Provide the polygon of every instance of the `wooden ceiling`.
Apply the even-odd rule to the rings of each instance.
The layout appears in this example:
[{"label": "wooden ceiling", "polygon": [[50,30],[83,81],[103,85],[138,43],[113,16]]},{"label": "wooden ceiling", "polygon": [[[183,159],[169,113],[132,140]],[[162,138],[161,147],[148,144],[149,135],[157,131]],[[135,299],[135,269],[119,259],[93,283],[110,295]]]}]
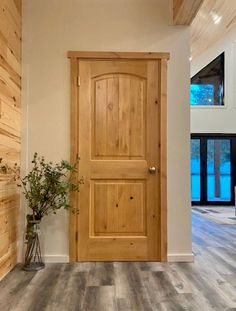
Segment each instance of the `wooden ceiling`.
[{"label": "wooden ceiling", "polygon": [[203,52],[213,44],[224,36],[231,29],[236,26],[236,0],[204,0],[191,25],[191,54],[193,58],[197,56]]},{"label": "wooden ceiling", "polygon": [[173,0],[173,24],[176,25],[190,25],[196,15],[204,0]]}]

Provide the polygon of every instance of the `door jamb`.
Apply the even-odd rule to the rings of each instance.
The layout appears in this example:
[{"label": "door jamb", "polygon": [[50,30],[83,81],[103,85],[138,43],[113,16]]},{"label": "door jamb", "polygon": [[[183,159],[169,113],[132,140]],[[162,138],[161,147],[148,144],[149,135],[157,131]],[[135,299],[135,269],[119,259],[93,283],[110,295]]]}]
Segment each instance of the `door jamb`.
[{"label": "door jamb", "polygon": [[[157,60],[159,61],[159,77],[160,85],[159,92],[160,126],[160,166],[159,170],[160,184],[160,206],[159,210],[160,228],[159,234],[160,254],[160,260],[163,262],[167,261],[167,61],[169,60],[170,54],[169,53],[133,52],[91,52],[69,51],[67,55],[70,60],[70,86],[71,97],[70,112],[70,159],[73,164],[78,156],[78,129],[79,131],[78,117],[78,63],[80,59],[116,59]],[[70,212],[69,229],[69,256],[70,262],[74,262],[78,260],[77,244],[78,236],[78,216]],[[70,194],[70,202],[73,207],[78,206],[78,195],[75,191]]]}]

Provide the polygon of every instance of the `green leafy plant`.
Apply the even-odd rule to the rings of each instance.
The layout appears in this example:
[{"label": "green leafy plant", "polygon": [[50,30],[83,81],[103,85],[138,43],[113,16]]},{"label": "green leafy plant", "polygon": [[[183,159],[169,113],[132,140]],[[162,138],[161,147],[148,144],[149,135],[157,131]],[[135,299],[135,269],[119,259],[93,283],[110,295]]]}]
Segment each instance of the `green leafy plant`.
[{"label": "green leafy plant", "polygon": [[2,159],[0,159],[0,173],[9,175],[9,178],[13,178],[18,184],[21,187],[29,208],[32,212],[26,215],[27,223],[25,240],[26,238],[27,247],[25,257],[25,267],[29,268],[31,264],[36,262],[37,264],[42,261],[39,241],[38,236],[38,225],[43,217],[52,213],[56,214],[58,210],[63,209],[70,210],[74,213],[78,213],[77,207],[70,206],[69,201],[69,193],[72,191],[80,191],[80,185],[83,184],[83,178],[78,176],[78,170],[77,170],[79,159],[73,164],[67,161],[63,160],[59,163],[53,164],[53,162],[46,162],[44,157],[35,153],[32,162],[32,168],[26,176],[22,178],[20,175],[20,167],[16,164],[12,167],[6,164],[4,164]]},{"label": "green leafy plant", "polygon": [[41,220],[44,216],[52,213],[56,214],[59,209],[70,209],[74,212],[78,212],[77,208],[72,208],[69,203],[69,193],[72,191],[79,191],[81,183],[83,185],[83,178],[81,177],[77,179],[75,177],[78,173],[77,168],[79,159],[73,164],[71,164],[67,161],[63,160],[59,163],[55,164],[52,162],[46,162],[43,156],[39,156],[35,152],[32,162],[32,170],[23,178],[21,178],[19,167],[15,163],[14,168],[2,163],[2,159],[0,159],[0,172],[13,175],[15,180],[19,182],[19,186],[22,186],[22,191],[28,203],[28,207],[32,210],[32,214],[26,216],[31,220]]}]

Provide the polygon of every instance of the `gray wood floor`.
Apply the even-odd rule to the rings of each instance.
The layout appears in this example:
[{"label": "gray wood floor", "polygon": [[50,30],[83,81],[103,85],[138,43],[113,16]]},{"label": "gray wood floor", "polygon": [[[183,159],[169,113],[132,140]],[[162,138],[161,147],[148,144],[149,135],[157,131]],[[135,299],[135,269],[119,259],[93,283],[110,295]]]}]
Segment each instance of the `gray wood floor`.
[{"label": "gray wood floor", "polygon": [[230,311],[236,310],[236,225],[218,225],[200,216],[193,215],[193,246],[196,257],[195,263],[164,264],[160,263],[98,263],[54,264],[48,265],[46,269],[37,273],[27,273],[22,271],[17,267],[3,279],[0,285],[0,311],[44,311],[65,311],[79,310],[90,311],[100,311],[115,310],[119,311],[142,310],[148,311],[154,310],[167,311],[198,310],[205,311],[209,310]]}]

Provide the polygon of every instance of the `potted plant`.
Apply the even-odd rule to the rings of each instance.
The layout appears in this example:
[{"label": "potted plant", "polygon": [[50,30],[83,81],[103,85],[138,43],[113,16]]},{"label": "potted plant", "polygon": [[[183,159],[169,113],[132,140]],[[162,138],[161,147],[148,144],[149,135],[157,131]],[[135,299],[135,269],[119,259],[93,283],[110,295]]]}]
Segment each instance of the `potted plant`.
[{"label": "potted plant", "polygon": [[23,269],[28,270],[38,270],[44,268],[44,263],[42,258],[39,237],[40,224],[43,217],[50,214],[56,214],[58,210],[63,209],[70,210],[74,213],[78,212],[77,208],[72,208],[69,203],[69,193],[72,191],[79,191],[80,186],[83,182],[83,178],[78,176],[77,166],[79,159],[77,159],[76,163],[72,164],[67,161],[63,160],[59,163],[55,164],[52,162],[46,162],[44,158],[35,153],[32,162],[32,168],[28,174],[23,178],[20,175],[20,170],[16,163],[13,168],[3,163],[1,158],[0,161],[0,172],[9,174],[13,174],[15,180],[18,181],[27,202],[30,212],[26,217],[27,225],[26,223],[25,239],[26,245],[25,260]]}]

